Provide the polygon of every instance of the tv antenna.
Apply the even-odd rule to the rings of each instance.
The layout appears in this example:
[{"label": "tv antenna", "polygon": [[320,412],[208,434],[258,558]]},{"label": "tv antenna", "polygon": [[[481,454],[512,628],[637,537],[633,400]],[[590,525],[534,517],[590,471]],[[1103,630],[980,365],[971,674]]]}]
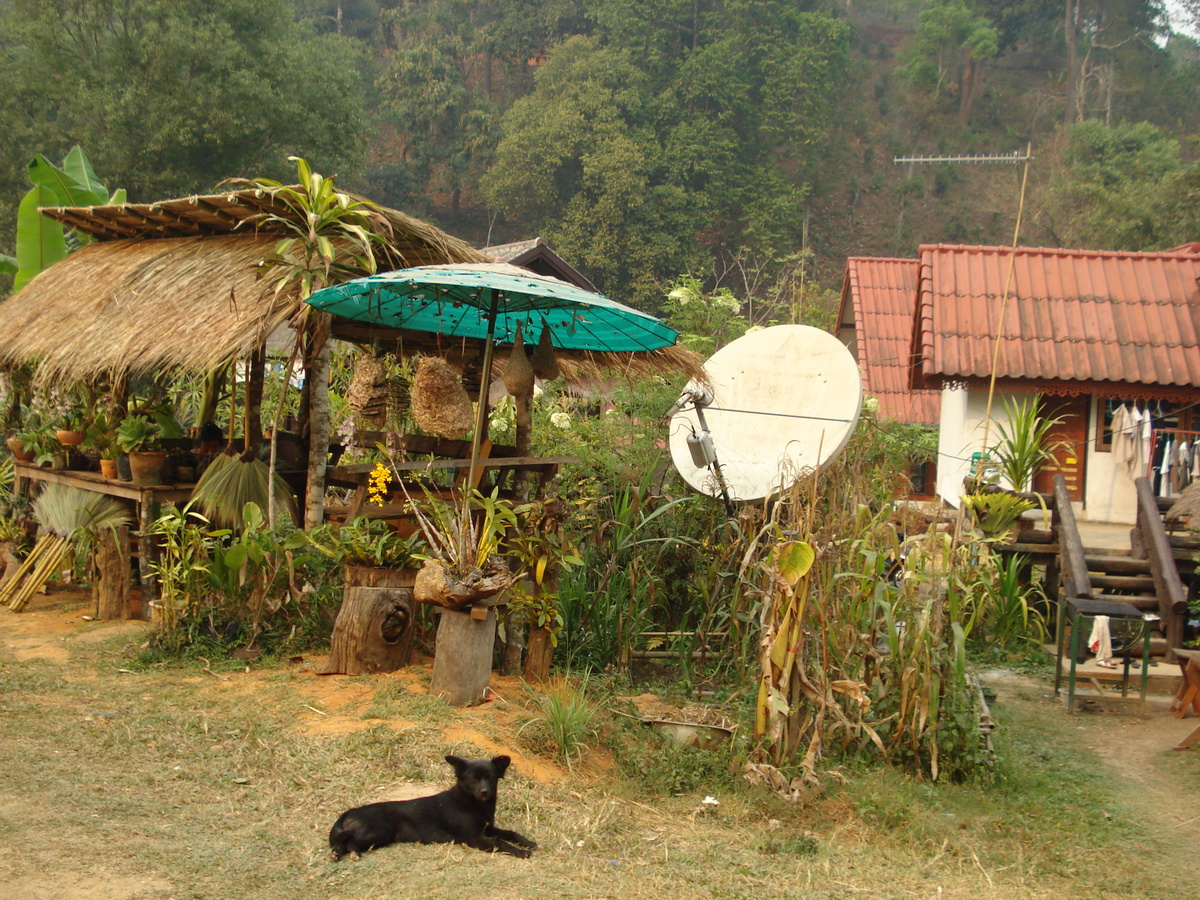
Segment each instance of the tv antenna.
[{"label": "tv antenna", "polygon": [[1023,154],[1018,150],[1010,154],[986,155],[911,157],[894,157],[895,164],[978,162],[989,162],[1024,163],[1017,213],[1009,262],[997,323],[990,372],[988,394],[984,420],[984,432],[981,450],[981,455],[986,459],[991,423],[999,352],[1003,331],[1003,323],[1011,291],[1012,281],[1014,276],[1016,255],[1024,206],[1029,166],[1032,157],[1030,141]]}]

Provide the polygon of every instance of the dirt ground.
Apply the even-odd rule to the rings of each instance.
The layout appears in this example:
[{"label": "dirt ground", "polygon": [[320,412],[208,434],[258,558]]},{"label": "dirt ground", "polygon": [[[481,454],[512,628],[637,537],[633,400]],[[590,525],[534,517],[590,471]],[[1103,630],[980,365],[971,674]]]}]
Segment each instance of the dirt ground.
[{"label": "dirt ground", "polygon": [[[1170,748],[1197,725],[1197,719],[1177,719],[1166,711],[1170,696],[1152,696],[1148,712],[1118,700],[1087,703],[1071,724],[1081,745],[1093,748],[1106,769],[1095,776],[1128,785],[1124,800],[1138,815],[1157,821],[1166,838],[1170,865],[1190,863],[1200,832],[1200,810],[1194,793],[1182,790],[1174,776],[1178,759],[1196,759],[1200,748],[1178,754]],[[85,849],[71,846],[81,835],[37,832],[39,798],[8,792],[0,773],[0,897],[34,900],[128,900],[174,896],[176,887],[136,866],[57,866],[54,871],[31,872],[16,861],[14,844],[28,840],[59,842],[50,856],[61,861]],[[117,639],[137,643],[146,637],[145,622],[96,623],[87,618],[87,601],[79,594],[58,593],[36,598],[20,615],[0,608],[0,656],[60,666],[63,679],[82,680],[121,677],[121,672],[82,671],[71,664],[92,646]],[[319,656],[291,662],[285,685],[298,702],[292,728],[315,738],[364,732],[382,720],[364,713],[388,693],[424,694],[429,672],[417,668],[367,680],[315,675]],[[443,723],[440,739],[447,744],[470,744],[486,754],[510,754],[514,772],[532,782],[566,792],[601,785],[616,765],[608,752],[590,754],[585,765],[571,770],[497,738],[516,727],[521,686],[517,680],[493,677],[493,702]],[[212,696],[276,697],[282,676],[279,670],[250,668],[243,671],[203,671],[184,680]],[[1045,702],[1052,692],[1042,681],[999,669],[981,673],[981,679],[995,694],[994,704]],[[363,801],[417,796],[446,786],[432,777],[426,782],[405,778]],[[855,885],[847,874],[844,892],[788,893],[786,897],[921,896],[917,891],[897,889],[894,893]],[[1042,897],[1042,892],[943,891],[941,886],[922,896]],[[676,893],[678,897],[742,896],[785,896],[750,889],[745,893]],[[17,759],[0,748],[0,766],[37,766],[37,759]],[[418,726],[397,715],[382,717],[388,728],[401,732]],[[577,893],[552,893],[556,896],[628,896],[583,888]],[[104,726],[105,710],[85,708],[84,719]],[[1096,822],[1113,816],[1108,810],[1097,809]],[[645,817],[662,814],[645,806]],[[5,698],[0,694],[0,715],[4,715]],[[393,896],[417,896],[400,890]],[[332,889],[324,896],[343,896]],[[323,895],[316,884],[313,896]]]}]

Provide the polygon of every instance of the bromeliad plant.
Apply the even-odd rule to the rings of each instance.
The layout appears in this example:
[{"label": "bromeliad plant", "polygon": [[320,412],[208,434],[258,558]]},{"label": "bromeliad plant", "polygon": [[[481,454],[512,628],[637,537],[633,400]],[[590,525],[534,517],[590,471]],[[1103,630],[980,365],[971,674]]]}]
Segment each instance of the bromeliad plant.
[{"label": "bromeliad plant", "polygon": [[500,548],[506,531],[518,525],[513,504],[494,490],[487,496],[476,490],[465,496],[461,502],[444,500],[426,492],[424,503],[409,501],[421,532],[428,546],[423,565],[415,580],[414,597],[456,610],[476,599],[497,594],[511,587],[516,578],[503,557]]}]

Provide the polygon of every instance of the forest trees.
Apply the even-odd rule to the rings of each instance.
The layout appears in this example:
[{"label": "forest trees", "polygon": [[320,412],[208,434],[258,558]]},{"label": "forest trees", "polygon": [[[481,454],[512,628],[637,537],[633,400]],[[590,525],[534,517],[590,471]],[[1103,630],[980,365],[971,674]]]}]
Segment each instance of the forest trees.
[{"label": "forest trees", "polygon": [[25,163],[39,150],[59,155],[76,142],[137,201],[210,190],[220,179],[249,172],[284,174],[287,155],[302,152],[326,170],[360,162],[366,139],[363,90],[359,73],[360,44],[334,35],[319,37],[297,19],[289,0],[13,0],[0,6],[0,116],[6,124],[0,143],[0,222],[7,234]]},{"label": "forest trees", "polygon": [[791,4],[736,0],[725,2],[594,3],[601,37],[576,37],[556,47],[538,73],[534,92],[516,102],[504,118],[495,162],[482,183],[491,204],[540,233],[593,274],[601,287],[645,301],[660,295],[658,285],[680,271],[701,272],[711,267],[705,257],[734,257],[748,248],[765,259],[782,258],[798,244],[808,186],[805,178],[825,138],[848,63],[850,28],[824,15],[796,11]]},{"label": "forest trees", "polygon": [[957,96],[957,114],[959,123],[966,125],[978,94],[984,67],[1000,51],[1000,34],[992,22],[978,13],[964,0],[936,0],[920,13],[917,35],[904,51],[898,75],[914,89],[931,97],[936,101],[944,95]]}]

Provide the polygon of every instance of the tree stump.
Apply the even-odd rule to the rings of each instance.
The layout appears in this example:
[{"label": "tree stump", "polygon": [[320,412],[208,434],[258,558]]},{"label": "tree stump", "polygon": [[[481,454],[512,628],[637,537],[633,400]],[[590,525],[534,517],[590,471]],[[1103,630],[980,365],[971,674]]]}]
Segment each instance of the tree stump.
[{"label": "tree stump", "polygon": [[412,592],[416,571],[348,566],[342,603],[334,625],[329,658],[317,674],[370,674],[394,671],[410,664],[414,635],[414,604]]},{"label": "tree stump", "polygon": [[534,626],[530,628],[524,670],[524,676],[527,681],[545,682],[549,677],[553,649],[550,628]]},{"label": "tree stump", "polygon": [[126,527],[100,529],[96,536],[94,546],[94,564],[96,576],[93,586],[93,617],[99,620],[133,619],[131,573],[131,550],[130,529]]},{"label": "tree stump", "polygon": [[495,607],[487,607],[485,616],[477,619],[471,608],[463,611],[442,610],[436,639],[435,658],[430,690],[433,695],[441,697],[452,706],[467,706],[481,701],[490,679],[493,647],[496,635],[497,619]]}]

